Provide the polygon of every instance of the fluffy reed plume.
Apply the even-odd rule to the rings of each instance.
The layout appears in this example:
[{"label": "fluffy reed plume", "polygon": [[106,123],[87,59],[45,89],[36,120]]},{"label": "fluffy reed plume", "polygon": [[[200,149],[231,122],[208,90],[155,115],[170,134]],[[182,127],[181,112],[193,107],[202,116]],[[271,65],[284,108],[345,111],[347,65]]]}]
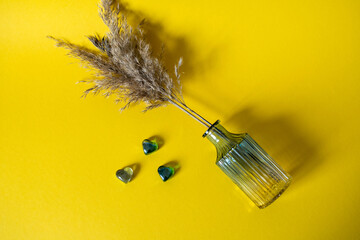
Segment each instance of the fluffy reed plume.
[{"label": "fluffy reed plume", "polygon": [[101,92],[106,96],[115,94],[117,97],[116,102],[124,102],[122,110],[126,108],[131,104],[143,101],[147,106],[144,111],[169,103],[173,104],[198,120],[203,119],[208,125],[208,122],[186,106],[182,99],[179,68],[182,64],[182,57],[175,67],[176,82],[170,77],[161,61],[161,53],[159,58],[152,55],[151,48],[144,38],[144,33],[142,27],[144,20],[134,29],[129,25],[125,16],[120,11],[122,6],[114,0],[101,0],[99,8],[100,17],[110,30],[104,37],[97,35],[87,37],[98,50],[93,50],[86,47],[75,44],[65,40],[49,37],[56,41],[56,46],[68,49],[70,55],[79,59],[89,68],[96,71],[90,79],[82,81],[92,84],[92,87],[86,90],[83,97],[90,93],[97,94]]}]

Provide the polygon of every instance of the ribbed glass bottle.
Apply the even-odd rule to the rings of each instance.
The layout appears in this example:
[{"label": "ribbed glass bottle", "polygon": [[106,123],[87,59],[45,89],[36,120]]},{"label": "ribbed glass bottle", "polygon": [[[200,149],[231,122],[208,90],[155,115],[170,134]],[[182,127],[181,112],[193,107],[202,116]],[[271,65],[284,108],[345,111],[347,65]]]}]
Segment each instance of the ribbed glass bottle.
[{"label": "ribbed glass bottle", "polygon": [[246,133],[240,134],[235,134],[228,132],[225,128],[220,125],[218,120],[203,135],[215,145],[217,152],[217,158],[216,163],[221,169],[243,192],[260,208],[264,208],[274,201],[284,192],[291,182],[291,176],[284,171],[250,136]]}]

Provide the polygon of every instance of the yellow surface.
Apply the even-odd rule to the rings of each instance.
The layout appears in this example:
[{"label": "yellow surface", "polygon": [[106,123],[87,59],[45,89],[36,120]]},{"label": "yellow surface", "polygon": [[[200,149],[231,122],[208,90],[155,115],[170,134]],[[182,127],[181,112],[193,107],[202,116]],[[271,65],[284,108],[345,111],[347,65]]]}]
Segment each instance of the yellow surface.
[{"label": "yellow surface", "polygon": [[[184,57],[184,96],[188,104],[212,122],[220,118],[224,126],[233,132],[247,132],[294,177],[293,184],[276,202],[264,210],[256,209],[214,163],[216,154],[213,146],[200,136],[206,129],[173,106],[156,109],[145,114],[141,113],[143,105],[136,106],[122,113],[112,100],[99,97],[80,98],[81,92],[88,86],[74,83],[90,75],[87,71],[79,67],[76,60],[67,57],[65,50],[56,48],[46,35],[64,37],[75,42],[89,45],[84,36],[96,32],[103,34],[106,30],[97,14],[97,0],[82,1],[2,0],[0,4],[0,233],[0,240],[25,239],[31,240],[82,239],[346,239],[359,239],[360,191],[359,185],[360,103],[360,2],[355,0],[305,1],[167,1],[155,0],[149,1],[133,0],[127,3],[131,14],[147,18],[153,27],[151,41],[158,46],[160,41],[166,42],[168,54],[167,63],[171,67],[180,56]],[[142,153],[141,140],[154,135],[162,136],[165,144],[159,151],[147,157]],[[158,166],[170,161],[179,161],[181,167],[174,177],[166,183],[162,182],[156,171]],[[115,177],[115,170],[134,163],[140,164],[139,172],[133,181],[126,185]]]}]

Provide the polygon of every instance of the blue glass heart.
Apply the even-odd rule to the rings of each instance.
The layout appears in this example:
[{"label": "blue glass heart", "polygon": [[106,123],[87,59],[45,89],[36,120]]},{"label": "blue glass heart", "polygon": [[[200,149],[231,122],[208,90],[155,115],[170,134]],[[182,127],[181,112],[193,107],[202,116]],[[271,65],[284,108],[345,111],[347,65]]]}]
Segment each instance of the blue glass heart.
[{"label": "blue glass heart", "polygon": [[158,172],[161,178],[164,182],[168,180],[169,178],[173,176],[175,172],[174,168],[171,167],[161,166],[158,168]]}]

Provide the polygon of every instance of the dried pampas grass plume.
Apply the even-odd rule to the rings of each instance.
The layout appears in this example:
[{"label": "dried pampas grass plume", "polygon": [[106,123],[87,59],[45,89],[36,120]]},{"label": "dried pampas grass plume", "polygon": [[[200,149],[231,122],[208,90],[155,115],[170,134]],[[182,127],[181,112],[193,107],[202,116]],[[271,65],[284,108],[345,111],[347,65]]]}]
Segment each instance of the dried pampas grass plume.
[{"label": "dried pampas grass plume", "polygon": [[207,127],[211,124],[195,112],[186,106],[182,98],[179,69],[182,64],[182,57],[175,66],[176,82],[171,78],[167,72],[161,60],[162,53],[159,57],[153,57],[149,43],[145,41],[144,34],[142,27],[144,20],[135,28],[131,27],[128,23],[126,18],[121,12],[121,5],[114,0],[102,0],[99,7],[100,16],[105,24],[109,28],[109,32],[103,37],[96,35],[88,36],[88,38],[97,49],[96,51],[67,41],[50,36],[48,37],[56,41],[56,46],[69,50],[69,55],[77,58],[86,65],[84,66],[96,71],[88,80],[80,81],[92,84],[91,88],[87,89],[83,94],[84,98],[89,93],[97,94],[101,92],[104,96],[117,95],[116,102],[124,102],[123,110],[133,103],[144,102],[147,104],[145,111],[170,103],[176,106],[190,115]]}]

